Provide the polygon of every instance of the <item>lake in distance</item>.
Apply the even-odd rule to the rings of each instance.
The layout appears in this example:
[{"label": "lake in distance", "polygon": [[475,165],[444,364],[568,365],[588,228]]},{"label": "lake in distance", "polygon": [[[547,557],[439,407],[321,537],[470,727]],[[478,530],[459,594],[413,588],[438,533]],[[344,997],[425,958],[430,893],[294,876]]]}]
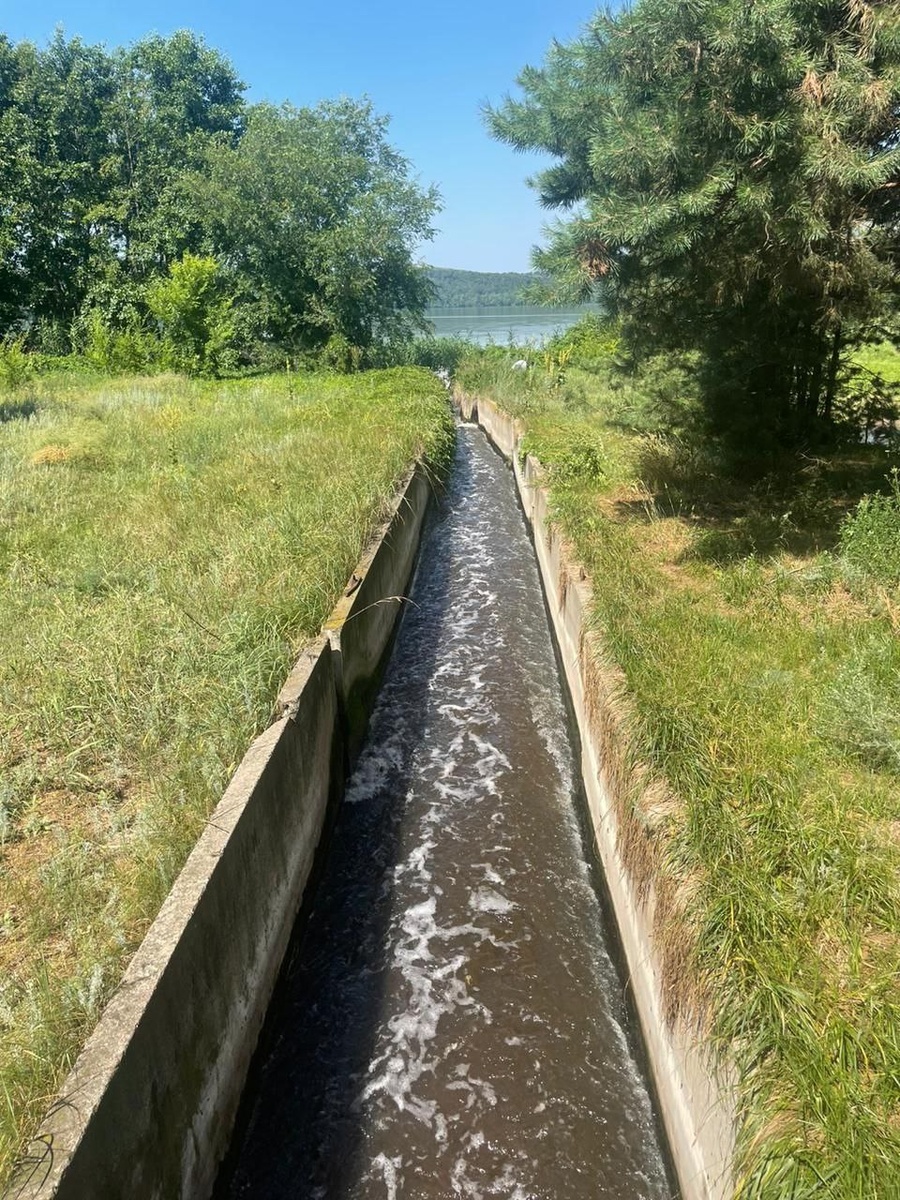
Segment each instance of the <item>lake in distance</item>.
[{"label": "lake in distance", "polygon": [[459,337],[479,345],[495,344],[541,344],[556,333],[564,331],[587,314],[598,310],[591,306],[573,306],[569,308],[545,308],[538,306],[520,306],[515,308],[457,307],[434,307],[425,314],[433,326],[436,337]]}]

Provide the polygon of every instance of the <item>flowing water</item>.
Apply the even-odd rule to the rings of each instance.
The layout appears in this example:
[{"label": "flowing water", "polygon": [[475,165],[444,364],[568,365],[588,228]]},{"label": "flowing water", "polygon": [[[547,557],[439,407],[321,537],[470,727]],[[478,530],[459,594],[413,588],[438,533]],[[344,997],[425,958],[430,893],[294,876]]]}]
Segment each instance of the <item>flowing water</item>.
[{"label": "flowing water", "polygon": [[650,1096],[637,1058],[622,980],[610,956],[608,928],[581,842],[573,748],[534,557],[508,469],[475,428],[463,426],[448,492],[426,530],[419,567],[365,747],[339,813],[328,858],[303,930],[289,958],[217,1197],[348,1199],[453,1198],[669,1200],[673,1196]]}]

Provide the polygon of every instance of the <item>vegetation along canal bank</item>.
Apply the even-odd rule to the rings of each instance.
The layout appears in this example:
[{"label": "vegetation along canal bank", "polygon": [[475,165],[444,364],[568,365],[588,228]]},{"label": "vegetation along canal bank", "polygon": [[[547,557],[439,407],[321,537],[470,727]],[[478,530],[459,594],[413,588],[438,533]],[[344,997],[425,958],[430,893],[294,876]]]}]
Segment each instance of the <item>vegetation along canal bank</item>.
[{"label": "vegetation along canal bank", "polygon": [[473,351],[458,368],[458,386],[470,395],[489,397],[523,424],[523,448],[544,463],[553,523],[592,582],[590,665],[606,732],[604,773],[621,796],[620,855],[640,895],[656,890],[655,943],[663,964],[668,1020],[694,1030],[725,1081],[733,1080],[738,1119],[734,1188],[741,1196],[893,1197],[900,1174],[897,1065],[900,1052],[900,844],[897,837],[898,734],[897,543],[900,503],[889,449],[853,440],[831,454],[786,461],[778,473],[741,480],[689,438],[660,431],[660,404],[690,395],[691,380],[667,362],[636,372],[623,366],[615,338],[597,324],[567,334],[527,371],[511,367],[516,351]]},{"label": "vegetation along canal bank", "polygon": [[609,319],[562,336],[522,370],[502,350],[471,354],[456,375],[462,390],[490,397],[524,421],[525,447],[546,464],[555,520],[592,580],[596,690],[609,721],[606,773],[617,778],[625,816],[620,850],[636,882],[653,885],[657,943],[669,963],[665,987],[670,1017],[696,1029],[735,1094],[738,1122],[733,1187],[741,1200],[893,1200],[900,1192],[900,840],[898,836],[898,585],[900,581],[900,487],[897,475],[898,222],[900,218],[900,5],[766,0],[692,4],[639,0],[595,15],[571,43],[554,42],[540,67],[522,70],[518,91],[486,113],[492,135],[517,150],[548,153],[553,162],[531,180],[543,204],[559,213],[532,264],[550,276],[549,299],[599,299]]},{"label": "vegetation along canal bank", "polygon": [[0,599],[3,793],[0,808],[0,910],[3,926],[0,990],[0,1178],[36,1124],[153,917],[245,748],[272,717],[275,696],[299,648],[320,629],[403,473],[418,455],[445,462],[453,437],[444,389],[428,372],[406,368],[349,378],[309,378],[298,385],[284,376],[213,385],[172,377],[83,383],[64,375],[31,383],[26,394],[7,393],[0,433],[3,584]]}]

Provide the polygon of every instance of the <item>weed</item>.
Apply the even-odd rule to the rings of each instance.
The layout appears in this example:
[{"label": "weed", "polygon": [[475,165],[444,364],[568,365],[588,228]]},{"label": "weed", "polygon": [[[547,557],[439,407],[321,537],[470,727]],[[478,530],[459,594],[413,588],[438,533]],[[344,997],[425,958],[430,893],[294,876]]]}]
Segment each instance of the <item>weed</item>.
[{"label": "weed", "polygon": [[895,467],[890,478],[890,492],[866,496],[860,501],[854,513],[846,518],[840,530],[840,551],[845,561],[854,569],[892,587],[900,583],[900,474]]},{"label": "weed", "polygon": [[830,737],[847,753],[871,768],[891,771],[900,776],[900,658],[895,637],[872,630],[861,642],[855,642],[851,652],[841,666],[823,704],[823,732]]}]

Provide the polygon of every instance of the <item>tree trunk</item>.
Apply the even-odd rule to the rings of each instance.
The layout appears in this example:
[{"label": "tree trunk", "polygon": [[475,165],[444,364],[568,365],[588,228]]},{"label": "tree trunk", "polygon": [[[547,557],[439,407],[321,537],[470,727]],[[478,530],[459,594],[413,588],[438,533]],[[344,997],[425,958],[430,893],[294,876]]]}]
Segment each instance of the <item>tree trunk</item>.
[{"label": "tree trunk", "polygon": [[822,387],[823,365],[821,353],[816,355],[816,358],[812,368],[809,396],[808,410],[811,421],[819,411],[819,404]]},{"label": "tree trunk", "polygon": [[840,354],[842,347],[842,329],[839,325],[834,334],[829,362],[823,411],[824,418],[830,422],[833,415],[833,404],[837,387],[837,378],[840,361]]}]

